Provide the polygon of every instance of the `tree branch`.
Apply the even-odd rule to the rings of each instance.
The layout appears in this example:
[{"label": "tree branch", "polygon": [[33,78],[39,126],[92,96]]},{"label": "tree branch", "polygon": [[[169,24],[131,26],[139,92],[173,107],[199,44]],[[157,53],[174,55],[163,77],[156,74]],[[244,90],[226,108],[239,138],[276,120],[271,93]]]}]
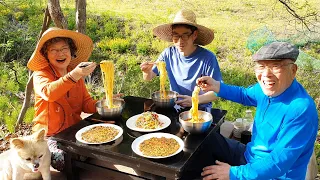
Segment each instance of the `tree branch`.
[{"label": "tree branch", "polygon": [[289,13],[294,17],[301,21],[301,23],[303,23],[306,28],[310,31],[312,30],[310,29],[308,24],[307,23],[305,19],[306,18],[299,15],[295,12],[296,11],[292,9],[287,3],[288,2],[284,2],[287,0],[279,0],[279,2],[283,4],[286,8]]}]

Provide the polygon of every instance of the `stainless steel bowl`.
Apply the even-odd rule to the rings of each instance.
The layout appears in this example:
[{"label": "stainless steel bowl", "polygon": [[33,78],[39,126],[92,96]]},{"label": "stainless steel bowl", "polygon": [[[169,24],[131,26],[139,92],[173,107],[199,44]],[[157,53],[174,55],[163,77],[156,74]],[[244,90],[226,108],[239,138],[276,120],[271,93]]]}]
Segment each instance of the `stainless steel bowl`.
[{"label": "stainless steel bowl", "polygon": [[125,103],[125,101],[121,99],[113,99],[113,104],[120,107],[114,108],[108,108],[107,106],[107,102],[104,98],[103,100],[101,100],[96,103],[96,107],[98,114],[99,114],[104,118],[109,118],[113,117],[120,116],[124,107]]},{"label": "stainless steel bowl", "polygon": [[174,91],[166,91],[169,98],[167,99],[161,99],[160,92],[161,91],[155,91],[157,92],[153,92],[151,98],[152,96],[152,99],[155,105],[162,108],[166,108],[173,107],[175,104],[176,99],[177,101],[177,97],[178,93]]},{"label": "stainless steel bowl", "polygon": [[199,109],[199,118],[203,118],[205,120],[204,122],[196,123],[190,122],[186,120],[192,119],[190,111],[186,111],[179,114],[179,121],[181,124],[184,130],[188,132],[193,134],[197,134],[202,133],[207,131],[211,125],[213,120],[211,113],[206,112],[204,111],[200,111]]}]

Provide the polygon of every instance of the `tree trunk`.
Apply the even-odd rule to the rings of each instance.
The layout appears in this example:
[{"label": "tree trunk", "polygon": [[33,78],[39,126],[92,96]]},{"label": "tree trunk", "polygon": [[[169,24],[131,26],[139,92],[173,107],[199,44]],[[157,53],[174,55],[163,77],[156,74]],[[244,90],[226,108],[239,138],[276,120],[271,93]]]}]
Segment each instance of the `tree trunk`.
[{"label": "tree trunk", "polygon": [[84,34],[86,33],[86,0],[76,0],[76,21],[77,31]]},{"label": "tree trunk", "polygon": [[16,122],[15,127],[15,131],[17,131],[19,126],[22,122],[25,116],[26,112],[30,105],[31,95],[33,88],[33,72],[29,77],[29,79],[26,86],[25,94],[25,98],[23,103],[22,108],[19,114],[18,119]]},{"label": "tree trunk", "polygon": [[50,15],[56,27],[63,29],[67,29],[68,28],[66,19],[65,18],[63,14],[61,9],[59,0],[49,0],[48,3],[48,7]]}]

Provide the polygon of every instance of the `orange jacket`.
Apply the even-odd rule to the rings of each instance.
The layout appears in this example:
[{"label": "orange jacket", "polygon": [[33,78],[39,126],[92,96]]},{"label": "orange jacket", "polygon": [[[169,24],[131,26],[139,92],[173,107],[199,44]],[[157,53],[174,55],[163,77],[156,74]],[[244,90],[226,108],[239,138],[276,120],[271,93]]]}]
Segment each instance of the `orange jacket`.
[{"label": "orange jacket", "polygon": [[80,116],[81,112],[92,113],[96,112],[95,103],[97,101],[92,99],[87,90],[83,79],[78,80],[76,83],[71,80],[65,76],[61,77],[59,73],[51,66],[49,66],[41,70],[34,72],[33,82],[34,86],[35,96],[35,116],[34,120],[33,132],[41,128],[45,128],[47,131],[47,136],[52,136],[78,122],[82,119]]}]

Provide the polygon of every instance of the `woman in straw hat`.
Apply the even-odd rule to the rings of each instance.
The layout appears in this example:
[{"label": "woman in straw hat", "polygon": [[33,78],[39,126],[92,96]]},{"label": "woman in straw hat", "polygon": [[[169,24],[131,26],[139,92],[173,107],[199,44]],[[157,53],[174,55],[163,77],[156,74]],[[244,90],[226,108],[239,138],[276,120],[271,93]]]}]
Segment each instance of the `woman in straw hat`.
[{"label": "woman in straw hat", "polygon": [[[192,104],[191,99],[192,92],[196,84],[196,79],[202,75],[206,75],[220,81],[222,80],[220,69],[215,55],[210,51],[198,45],[204,46],[212,42],[215,33],[210,29],[196,23],[196,16],[193,11],[184,9],[183,9],[177,13],[172,23],[160,25],[153,29],[154,35],[165,41],[171,42],[175,45],[167,48],[160,54],[157,61],[165,61],[170,83],[170,89],[179,93],[177,104],[183,107],[191,107]],[[157,68],[152,62],[145,62],[140,65],[143,75],[144,80],[150,80],[160,73]],[[199,97],[200,108],[207,110],[211,109],[211,101],[216,99],[212,91],[205,93],[202,90]]]},{"label": "woman in straw hat", "polygon": [[[93,100],[87,90],[83,78],[93,72],[96,66],[95,62],[86,62],[90,56],[93,48],[93,43],[90,37],[80,33],[68,30],[53,27],[44,32],[35,49],[27,65],[30,70],[35,71],[33,79],[35,94],[35,114],[33,130],[45,128],[48,136],[52,136],[78,122],[81,120],[80,116],[81,112],[93,113],[96,112],[95,104],[97,100]],[[49,138],[48,143],[50,151],[53,152],[52,157],[52,166],[59,170],[63,170],[64,162],[63,152],[57,148],[57,143]],[[85,67],[82,65],[88,65]]]}]

